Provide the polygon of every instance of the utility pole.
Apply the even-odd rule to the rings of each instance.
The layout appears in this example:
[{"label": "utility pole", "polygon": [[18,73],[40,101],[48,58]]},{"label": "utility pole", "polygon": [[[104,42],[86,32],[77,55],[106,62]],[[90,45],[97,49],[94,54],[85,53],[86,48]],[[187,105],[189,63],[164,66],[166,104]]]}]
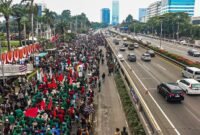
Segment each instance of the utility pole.
[{"label": "utility pole", "polygon": [[177,35],[177,39],[179,42],[179,31],[180,25],[178,21]]},{"label": "utility pole", "polygon": [[24,43],[26,46],[26,23],[24,21]]},{"label": "utility pole", "polygon": [[161,44],[162,36],[163,28],[162,30],[163,21],[161,19],[161,27],[160,40],[160,50],[161,48]]},{"label": "utility pole", "polygon": [[[2,77],[3,81],[3,87],[5,83],[4,72],[4,65],[3,58],[1,57],[1,64],[2,68],[1,66],[2,70],[2,76],[3,78]],[[1,41],[0,43],[0,56],[3,56],[2,55],[2,50]]]},{"label": "utility pole", "polygon": [[33,10],[32,8],[31,19],[31,23],[32,35],[32,44],[34,41],[34,31],[33,28],[34,30],[33,26],[34,28],[33,23],[34,19],[33,21],[34,15],[33,14]]},{"label": "utility pole", "polygon": [[76,15],[75,26],[75,30],[77,34],[77,29],[78,25],[77,22],[78,24],[77,20],[77,16]]}]

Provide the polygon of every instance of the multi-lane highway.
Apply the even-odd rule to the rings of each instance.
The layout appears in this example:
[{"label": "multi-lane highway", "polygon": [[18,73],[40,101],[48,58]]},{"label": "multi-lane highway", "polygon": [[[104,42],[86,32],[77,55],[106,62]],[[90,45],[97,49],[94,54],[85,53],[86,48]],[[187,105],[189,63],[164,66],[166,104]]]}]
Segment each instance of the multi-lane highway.
[{"label": "multi-lane highway", "polygon": [[[189,59],[195,61],[200,61],[200,58],[196,57],[189,56],[187,52],[190,48],[191,49],[193,48],[189,46],[186,46],[178,44],[173,43],[166,41],[161,41],[161,44],[162,48],[172,53],[174,53]],[[158,39],[148,38],[150,37],[141,36],[144,42],[145,41],[151,42],[152,47],[153,46],[157,46],[159,47],[160,45],[160,41]],[[200,50],[196,48],[195,48],[193,49]]]},{"label": "multi-lane highway", "polygon": [[[180,44],[176,44],[166,41],[161,41],[161,48],[163,48],[165,50],[170,52],[184,57],[190,60],[195,61],[200,61],[200,58],[198,57],[189,56],[187,52],[188,50],[193,48],[194,47],[181,45]],[[156,47],[160,47],[160,40],[151,38],[150,37],[140,36],[142,38],[142,42],[143,40],[146,44],[147,41],[151,43],[151,45]],[[125,35],[129,37],[130,38],[134,38],[134,36],[127,34],[122,33],[124,34],[122,35]],[[123,34],[118,31],[113,31],[121,34]],[[199,50],[200,52],[200,49],[195,48],[193,49]]]},{"label": "multi-lane highway", "polygon": [[[181,78],[181,71],[182,69],[175,65],[165,60],[158,56],[154,57],[151,62],[144,62],[141,60],[141,56],[146,50],[140,47],[141,48],[136,49],[133,51],[129,51],[128,49],[124,52],[119,52],[124,55],[125,61],[122,63],[130,75],[133,81],[136,85],[140,91],[140,92],[157,121],[161,128],[164,134],[172,134],[195,135],[200,135],[200,114],[199,112],[200,108],[199,104],[200,100],[200,96],[191,96],[185,95],[185,100],[181,103],[170,103],[166,102],[162,96],[158,94],[157,89],[157,85],[162,82],[175,82]],[[137,57],[137,62],[127,62],[127,53],[134,52]],[[120,46],[122,46],[122,41],[119,46],[112,43],[112,38],[109,38],[108,41],[118,54]],[[150,94],[146,94],[146,90],[148,90]]]}]

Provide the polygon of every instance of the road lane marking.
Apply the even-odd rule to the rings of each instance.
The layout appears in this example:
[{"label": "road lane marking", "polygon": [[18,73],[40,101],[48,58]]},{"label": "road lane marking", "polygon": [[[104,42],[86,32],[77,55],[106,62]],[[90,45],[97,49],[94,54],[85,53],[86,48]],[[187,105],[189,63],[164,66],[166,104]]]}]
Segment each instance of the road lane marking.
[{"label": "road lane marking", "polygon": [[153,78],[147,77],[142,77],[139,79],[144,80],[151,80]]},{"label": "road lane marking", "polygon": [[184,107],[196,120],[200,122],[200,119],[197,117],[199,116],[197,116],[191,111],[186,107],[184,105]]},{"label": "road lane marking", "polygon": [[[146,65],[138,63],[139,67],[140,65],[142,69],[143,68],[154,80],[158,83],[162,82],[156,78],[151,72],[150,70]],[[132,72],[134,72],[133,69]]]},{"label": "road lane marking", "polygon": [[148,90],[157,90],[157,88],[148,88]]},{"label": "road lane marking", "polygon": [[[151,98],[156,105],[159,109],[163,115],[166,119],[177,134],[177,135],[181,135],[179,131],[178,131],[174,125],[165,113],[160,106],[156,101],[153,96],[152,96],[150,92],[148,93]],[[148,91],[148,90],[141,80],[139,78],[135,72],[134,71],[133,69],[132,71],[133,73],[141,84],[146,91]],[[125,61],[127,65],[129,64]]]},{"label": "road lane marking", "polygon": [[159,64],[156,64],[158,67],[165,71],[166,71],[166,68],[165,68]]}]

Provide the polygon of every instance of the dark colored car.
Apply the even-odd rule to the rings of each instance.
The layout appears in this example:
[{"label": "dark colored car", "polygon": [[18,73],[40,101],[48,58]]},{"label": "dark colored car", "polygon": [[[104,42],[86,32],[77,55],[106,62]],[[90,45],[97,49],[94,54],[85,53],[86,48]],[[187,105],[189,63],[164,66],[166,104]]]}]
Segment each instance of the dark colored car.
[{"label": "dark colored car", "polygon": [[194,49],[190,49],[192,50],[188,50],[188,54],[191,56],[198,57],[200,57],[200,52]]},{"label": "dark colored car", "polygon": [[126,42],[123,43],[124,47],[128,47],[128,43]]},{"label": "dark colored car", "polygon": [[128,54],[127,58],[128,56],[128,61],[132,62],[136,62],[136,55],[133,53],[132,53]]},{"label": "dark colored car", "polygon": [[161,83],[161,84],[157,86],[158,93],[159,93],[164,97],[166,101],[177,101],[182,102],[180,101],[184,100],[184,94],[183,90],[179,87],[177,83]]},{"label": "dark colored car", "polygon": [[147,50],[146,53],[150,54],[151,57],[155,57],[155,52],[152,50]]}]

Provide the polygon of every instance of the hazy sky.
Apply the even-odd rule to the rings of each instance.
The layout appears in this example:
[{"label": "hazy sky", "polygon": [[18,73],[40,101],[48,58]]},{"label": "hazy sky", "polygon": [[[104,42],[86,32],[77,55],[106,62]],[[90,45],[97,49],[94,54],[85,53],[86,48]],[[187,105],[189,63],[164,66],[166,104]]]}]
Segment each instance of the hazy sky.
[{"label": "hazy sky", "polygon": [[[41,3],[39,2],[46,3],[47,7],[48,8],[52,10],[58,12],[56,13],[60,13],[65,9],[70,9],[72,13],[72,15],[79,14],[82,12],[86,13],[86,14],[91,21],[100,21],[100,12],[101,8],[107,7],[108,9],[109,7],[112,12],[112,0],[33,0],[36,2]],[[120,6],[120,21],[124,20],[128,14],[132,14],[135,19],[138,19],[138,9],[141,7],[147,7],[151,2],[158,1],[156,0],[119,0]],[[15,2],[19,2],[21,0],[12,0]]]}]

